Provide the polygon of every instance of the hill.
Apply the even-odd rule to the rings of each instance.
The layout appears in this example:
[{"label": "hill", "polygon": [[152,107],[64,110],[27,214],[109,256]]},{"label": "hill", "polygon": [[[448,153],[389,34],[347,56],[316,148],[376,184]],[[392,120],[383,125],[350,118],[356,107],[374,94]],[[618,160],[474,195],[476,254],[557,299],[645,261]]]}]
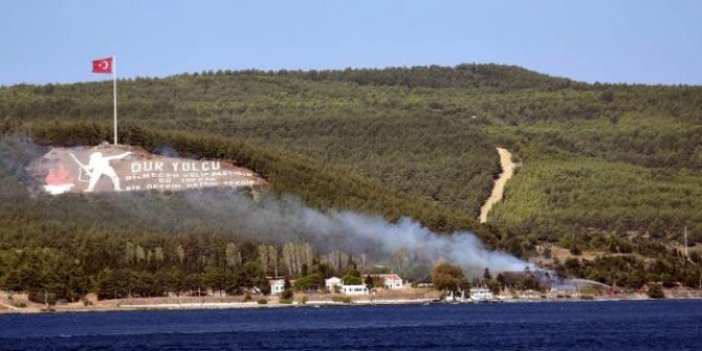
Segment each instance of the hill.
[{"label": "hill", "polygon": [[[232,158],[271,178],[271,182],[278,193],[294,193],[311,205],[380,213],[392,220],[406,214],[437,230],[474,229],[492,246],[504,248],[524,257],[541,255],[544,243],[619,253],[632,250],[663,261],[658,274],[682,275],[678,260],[683,228],[688,227],[690,243],[702,241],[702,182],[702,87],[589,84],[544,75],[517,67],[494,65],[462,65],[454,67],[426,67],[324,71],[223,71],[186,74],[161,79],[141,78],[120,81],[120,112],[125,141],[152,148],[168,145],[183,153]],[[0,88],[0,132],[27,132],[40,142],[70,143],[105,140],[109,137],[111,83],[105,82],[37,86],[21,85]],[[505,200],[495,206],[485,227],[476,224],[479,208],[490,192],[494,175],[499,172],[497,145],[508,149],[519,158],[520,167],[505,189]],[[611,282],[616,279],[604,271],[606,263],[586,272],[578,269],[577,274]]]}]

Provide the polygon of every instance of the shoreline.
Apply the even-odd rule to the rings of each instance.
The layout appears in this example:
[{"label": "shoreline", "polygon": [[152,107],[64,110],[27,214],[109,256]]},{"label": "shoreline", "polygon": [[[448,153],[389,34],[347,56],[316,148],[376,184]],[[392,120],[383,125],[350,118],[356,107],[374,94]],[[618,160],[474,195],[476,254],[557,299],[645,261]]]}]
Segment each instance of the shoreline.
[{"label": "shoreline", "polygon": [[371,301],[367,300],[356,300],[349,303],[326,300],[310,300],[305,303],[294,302],[289,304],[271,302],[264,304],[260,304],[255,301],[243,302],[160,303],[146,304],[120,304],[108,306],[90,306],[80,307],[64,305],[53,306],[49,309],[34,307],[7,309],[0,310],[0,317],[4,315],[62,313],[118,312],[141,311],[181,311],[243,309],[276,308],[301,308],[339,307],[388,306],[433,305],[490,305],[536,303],[622,302],[633,301],[679,301],[702,300],[700,296],[692,297],[674,297],[662,299],[654,299],[642,297],[600,298],[588,299],[572,298],[514,299],[509,299],[486,302],[458,301],[452,302],[433,299],[388,299]]}]

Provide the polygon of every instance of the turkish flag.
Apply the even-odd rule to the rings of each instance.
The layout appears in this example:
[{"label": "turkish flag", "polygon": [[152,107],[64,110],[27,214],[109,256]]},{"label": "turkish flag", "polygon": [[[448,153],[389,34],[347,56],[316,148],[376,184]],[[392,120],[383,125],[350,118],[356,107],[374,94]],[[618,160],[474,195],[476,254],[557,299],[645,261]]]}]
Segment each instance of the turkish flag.
[{"label": "turkish flag", "polygon": [[92,72],[95,73],[112,73],[112,67],[113,59],[114,58],[110,57],[108,58],[98,59],[92,61]]}]

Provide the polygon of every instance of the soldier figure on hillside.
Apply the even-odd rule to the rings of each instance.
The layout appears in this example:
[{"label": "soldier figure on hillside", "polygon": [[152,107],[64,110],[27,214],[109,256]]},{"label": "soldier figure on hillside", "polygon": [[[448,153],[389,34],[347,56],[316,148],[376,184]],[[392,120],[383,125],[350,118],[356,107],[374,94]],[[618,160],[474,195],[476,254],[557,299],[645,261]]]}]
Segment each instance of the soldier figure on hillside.
[{"label": "soldier figure on hillside", "polygon": [[70,154],[83,171],[85,171],[89,177],[89,184],[85,192],[93,192],[96,185],[100,178],[104,175],[110,178],[112,181],[115,191],[122,191],[119,178],[114,169],[110,164],[110,161],[124,158],[133,153],[131,152],[126,152],[122,154],[111,156],[105,156],[100,152],[95,152],[90,155],[90,159],[88,165],[81,163],[74,154]]}]

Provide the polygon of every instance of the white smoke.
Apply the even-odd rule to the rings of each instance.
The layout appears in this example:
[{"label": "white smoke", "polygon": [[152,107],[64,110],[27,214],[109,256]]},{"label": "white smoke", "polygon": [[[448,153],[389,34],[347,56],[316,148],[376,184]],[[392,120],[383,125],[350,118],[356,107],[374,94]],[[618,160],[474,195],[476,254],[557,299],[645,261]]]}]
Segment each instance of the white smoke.
[{"label": "white smoke", "polygon": [[365,215],[354,212],[332,210],[322,211],[308,207],[296,199],[288,197],[280,199],[266,198],[260,201],[255,201],[246,196],[236,195],[228,195],[228,201],[223,203],[221,193],[215,197],[201,193],[193,193],[188,195],[189,202],[200,211],[213,209],[227,216],[227,224],[235,227],[236,231],[250,235],[255,239],[270,242],[306,241],[314,244],[321,253],[337,250],[341,250],[356,255],[364,255],[376,261],[387,261],[399,251],[409,252],[415,260],[433,263],[445,261],[460,265],[468,271],[479,272],[488,267],[492,272],[521,271],[530,264],[508,253],[487,249],[472,232],[462,231],[449,234],[439,234],[434,232],[412,219],[404,217],[393,223],[380,216]]}]

